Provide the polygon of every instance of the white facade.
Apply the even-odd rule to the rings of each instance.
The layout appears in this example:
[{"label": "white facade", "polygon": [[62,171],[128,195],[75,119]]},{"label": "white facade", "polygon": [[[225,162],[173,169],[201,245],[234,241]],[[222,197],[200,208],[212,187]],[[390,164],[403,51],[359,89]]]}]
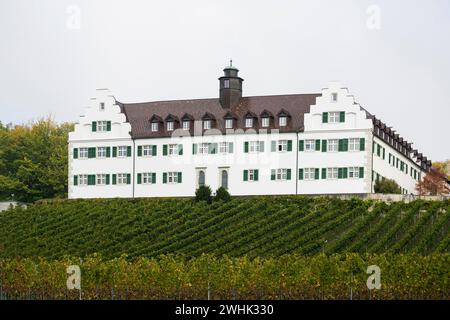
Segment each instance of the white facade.
[{"label": "white facade", "polygon": [[[176,128],[172,137],[132,139],[131,127],[113,96],[106,90],[97,90],[97,94],[69,136],[69,198],[144,197],[193,196],[200,183],[210,186],[213,191],[224,184],[232,195],[324,194],[360,194],[373,192],[374,174],[395,180],[406,193],[415,193],[415,187],[418,177],[414,178],[410,173],[411,167],[420,172],[419,166],[374,135],[374,125],[366,113],[348,92],[337,83],[330,83],[317,98],[309,113],[304,113],[304,128],[295,132],[263,134],[252,130],[229,130],[230,134],[217,134],[179,137],[187,132]],[[408,165],[408,174],[389,164],[387,158],[390,153]],[[385,149],[385,160],[374,152],[373,141]],[[202,126],[201,121],[195,121],[195,126]]]}]

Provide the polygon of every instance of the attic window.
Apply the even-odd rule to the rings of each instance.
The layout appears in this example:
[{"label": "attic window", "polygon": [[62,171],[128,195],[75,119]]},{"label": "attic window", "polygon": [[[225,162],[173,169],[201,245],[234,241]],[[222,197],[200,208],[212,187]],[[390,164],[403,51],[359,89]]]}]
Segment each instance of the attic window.
[{"label": "attic window", "polygon": [[331,102],[337,102],[338,96],[338,94],[336,93],[332,93],[331,96]]},{"label": "attic window", "polygon": [[262,127],[269,127],[269,117],[262,117],[262,122],[261,120]]},{"label": "attic window", "polygon": [[225,122],[225,128],[228,129],[232,129],[233,127],[233,119],[226,119]]},{"label": "attic window", "polygon": [[203,120],[203,129],[206,130],[211,129],[211,120]]},{"label": "attic window", "polygon": [[280,116],[279,119],[279,126],[282,127],[286,126],[287,124],[287,117],[285,116]]},{"label": "attic window", "polygon": [[156,122],[152,122],[151,125],[151,131],[153,132],[157,132],[159,129],[159,123],[155,121]]},{"label": "attic window", "polygon": [[105,109],[105,104],[106,103],[102,102],[100,104],[100,111],[104,111]]},{"label": "attic window", "polygon": [[253,118],[246,118],[245,121],[245,126],[246,128],[250,128],[253,127]]},{"label": "attic window", "polygon": [[174,122],[172,121],[168,121],[167,124],[167,131],[173,131],[174,129]]},{"label": "attic window", "polygon": [[229,88],[229,79],[225,79],[224,82],[224,88]]},{"label": "attic window", "polygon": [[183,130],[189,130],[190,128],[190,121],[188,120],[184,120],[183,123]]}]

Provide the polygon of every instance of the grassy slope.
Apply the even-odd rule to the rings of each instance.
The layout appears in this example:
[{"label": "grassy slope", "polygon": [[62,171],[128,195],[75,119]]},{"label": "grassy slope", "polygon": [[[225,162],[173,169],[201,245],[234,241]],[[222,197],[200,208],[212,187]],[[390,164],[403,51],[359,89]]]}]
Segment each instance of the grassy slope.
[{"label": "grassy slope", "polygon": [[233,256],[277,256],[287,253],[298,253],[310,256],[322,251],[329,253],[350,251],[357,252],[418,252],[424,254],[435,252],[449,252],[450,202],[434,202],[416,201],[410,204],[396,203],[389,205],[358,200],[342,200],[330,198],[285,197],[234,198],[230,203],[194,203],[189,199],[135,199],[67,200],[36,204],[24,209],[14,209],[0,213],[0,257],[29,256],[43,256],[49,258],[58,258],[65,255],[84,256],[97,251],[108,258],[126,254],[130,256],[154,256],[166,253],[179,253],[192,256],[208,253],[219,255],[226,254]]}]

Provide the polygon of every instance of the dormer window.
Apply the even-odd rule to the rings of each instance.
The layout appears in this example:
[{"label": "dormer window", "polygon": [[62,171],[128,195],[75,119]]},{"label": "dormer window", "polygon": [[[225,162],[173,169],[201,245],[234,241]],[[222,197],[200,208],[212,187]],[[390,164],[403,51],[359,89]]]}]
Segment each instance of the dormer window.
[{"label": "dormer window", "polygon": [[152,122],[151,125],[151,131],[154,132],[158,132],[159,128],[159,123],[157,122]]},{"label": "dormer window", "polygon": [[173,131],[174,129],[174,122],[172,121],[168,121],[167,124],[167,131]]},{"label": "dormer window", "polygon": [[246,118],[245,121],[245,127],[248,128],[252,128],[253,126],[253,118]]},{"label": "dormer window", "polygon": [[280,116],[279,119],[279,126],[282,127],[286,126],[287,124],[287,117],[285,116]]},{"label": "dormer window", "polygon": [[189,130],[190,128],[190,121],[188,120],[184,120],[183,123],[183,130]]},{"label": "dormer window", "polygon": [[203,129],[206,130],[211,129],[211,120],[203,120]]},{"label": "dormer window", "polygon": [[226,119],[225,122],[225,128],[228,129],[232,129],[233,127],[233,119]]},{"label": "dormer window", "polygon": [[102,102],[100,104],[100,111],[104,111],[105,109],[105,104],[106,103]]},{"label": "dormer window", "polygon": [[331,96],[331,102],[337,102],[338,96],[338,94],[336,93],[332,93]]},{"label": "dormer window", "polygon": [[263,117],[261,121],[261,122],[262,127],[266,127],[265,128],[269,127],[270,120],[269,117]]}]

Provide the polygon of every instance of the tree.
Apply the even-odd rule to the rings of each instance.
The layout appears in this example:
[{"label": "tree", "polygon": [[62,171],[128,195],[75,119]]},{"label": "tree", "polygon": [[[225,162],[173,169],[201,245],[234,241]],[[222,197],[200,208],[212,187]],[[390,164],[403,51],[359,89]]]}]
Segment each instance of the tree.
[{"label": "tree", "polygon": [[374,189],[375,193],[392,194],[400,194],[401,192],[400,186],[393,180],[392,179],[382,178],[383,179],[378,179],[375,184]]},{"label": "tree", "polygon": [[202,185],[196,190],[195,195],[195,200],[198,201],[206,201],[209,205],[212,201],[212,192],[210,187],[208,186]]},{"label": "tree", "polygon": [[419,181],[416,185],[416,189],[420,195],[438,195],[447,194],[449,191],[448,187],[447,178],[445,174],[436,168],[432,167],[426,174],[423,179]]},{"label": "tree", "polygon": [[437,162],[433,162],[432,167],[436,169],[445,175],[446,175],[447,179],[450,179],[450,159],[446,159],[448,160]]},{"label": "tree", "polygon": [[217,189],[214,200],[219,201],[227,202],[230,201],[231,197],[229,193],[224,187],[221,187]]}]

